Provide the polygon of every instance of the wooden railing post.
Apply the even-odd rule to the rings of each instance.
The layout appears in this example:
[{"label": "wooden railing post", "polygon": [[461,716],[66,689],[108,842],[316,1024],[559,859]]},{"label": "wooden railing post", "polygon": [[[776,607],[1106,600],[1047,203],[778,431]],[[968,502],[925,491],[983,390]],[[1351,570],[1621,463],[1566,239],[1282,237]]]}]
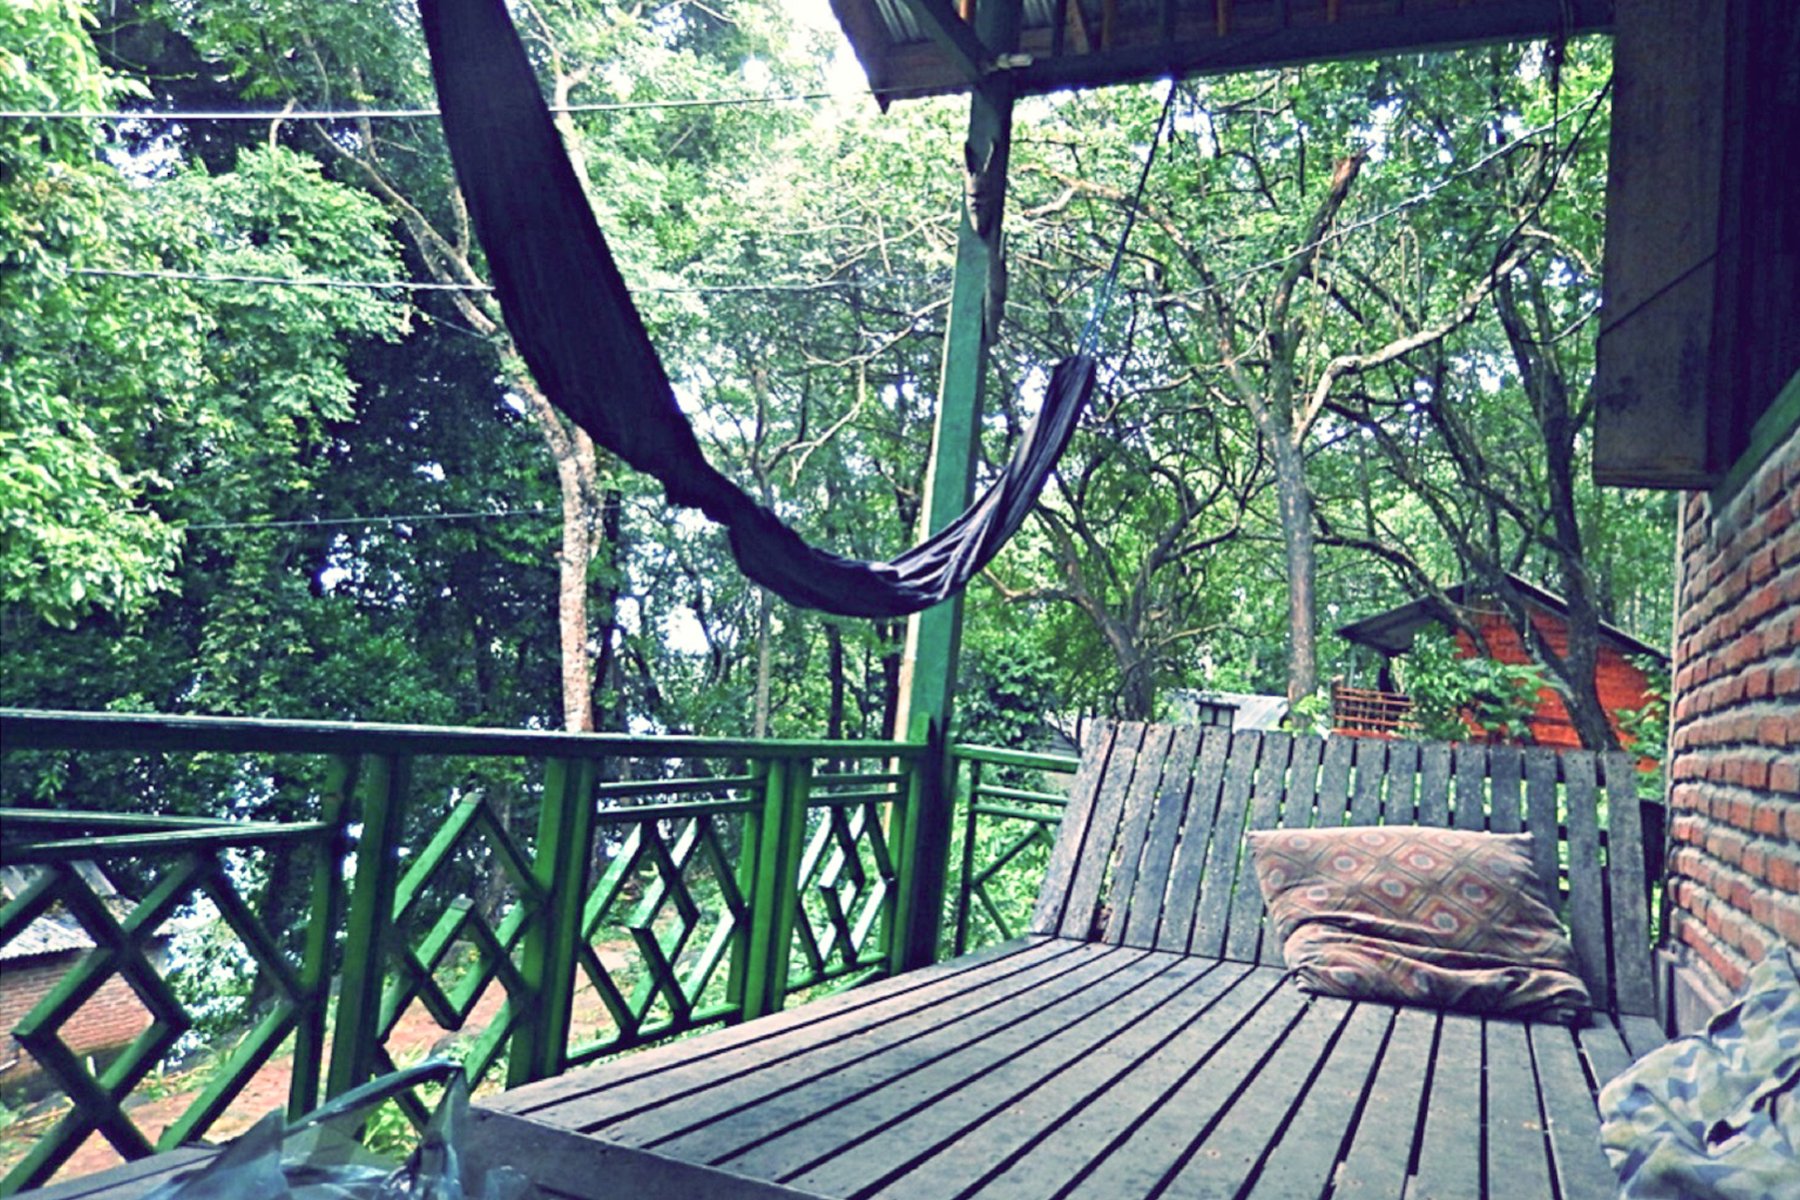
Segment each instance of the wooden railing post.
[{"label": "wooden railing post", "polygon": [[350,897],[342,973],[332,1030],[331,1060],[325,1081],[327,1100],[365,1081],[372,1073],[379,1047],[379,1019],[394,916],[394,901],[400,875],[399,858],[410,758],[384,755],[365,757],[358,774],[359,817],[363,826],[355,854],[356,869]]},{"label": "wooden railing post", "polygon": [[527,930],[519,972],[527,990],[529,1010],[514,1037],[507,1062],[509,1087],[558,1074],[564,1068],[571,1022],[595,820],[594,787],[597,770],[594,759],[547,759],[532,873],[542,898]]},{"label": "wooden railing post", "polygon": [[770,763],[765,785],[759,835],[757,876],[751,913],[749,963],[744,1000],[744,1018],[749,1019],[779,1010],[785,1001],[788,966],[799,883],[797,873],[805,842],[806,806],[810,789],[811,765],[808,759],[777,759]]},{"label": "wooden railing post", "polygon": [[310,1005],[297,1020],[288,1103],[289,1120],[297,1119],[319,1105],[332,989],[335,974],[336,939],[344,913],[343,863],[350,850],[348,831],[349,799],[358,784],[358,760],[352,755],[333,756],[322,797],[321,818],[333,831],[320,843],[312,874],[311,903],[300,973]]},{"label": "wooden railing post", "polygon": [[743,922],[733,938],[726,985],[726,1001],[737,1013],[733,1020],[746,1019],[752,1015],[750,997],[754,995],[752,974],[761,979],[766,956],[759,927],[761,865],[760,858],[769,817],[770,775],[775,765],[768,760],[754,760],[747,763],[748,771],[755,779],[762,803],[743,815],[742,836],[738,851],[735,878],[738,891],[744,902]]}]

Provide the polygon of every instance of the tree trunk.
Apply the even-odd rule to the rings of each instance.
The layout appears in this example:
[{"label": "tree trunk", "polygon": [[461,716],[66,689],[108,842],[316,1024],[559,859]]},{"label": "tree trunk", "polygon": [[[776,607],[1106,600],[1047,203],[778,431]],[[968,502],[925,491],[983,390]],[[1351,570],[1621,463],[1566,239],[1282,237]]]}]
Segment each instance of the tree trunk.
[{"label": "tree trunk", "polygon": [[771,718],[772,652],[772,595],[767,589],[759,589],[760,603],[757,620],[757,662],[754,701],[753,738],[760,739],[767,737]]},{"label": "tree trunk", "polygon": [[827,642],[830,697],[827,724],[827,738],[838,741],[844,737],[845,698],[846,689],[844,644],[841,628],[834,623],[826,622],[823,626]]},{"label": "tree trunk", "polygon": [[1299,449],[1286,441],[1276,441],[1273,447],[1288,587],[1289,654],[1287,696],[1291,708],[1313,694],[1318,688],[1316,609],[1316,550],[1312,495],[1305,476]]}]

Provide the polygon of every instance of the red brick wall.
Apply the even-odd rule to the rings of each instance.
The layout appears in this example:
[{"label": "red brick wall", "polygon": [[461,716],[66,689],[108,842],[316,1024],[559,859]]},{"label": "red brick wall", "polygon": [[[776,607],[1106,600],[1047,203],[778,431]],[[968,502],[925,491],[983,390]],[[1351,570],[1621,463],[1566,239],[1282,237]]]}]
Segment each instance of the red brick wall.
[{"label": "red brick wall", "polygon": [[1691,1028],[1710,1006],[1741,986],[1747,970],[1777,944],[1800,947],[1800,519],[1800,435],[1791,434],[1737,494],[1716,511],[1706,494],[1691,494],[1683,506],[1671,739],[1669,887],[1673,906],[1668,936],[1677,1024]]},{"label": "red brick wall", "polygon": [[[12,1083],[38,1071],[37,1065],[12,1038],[11,1032],[63,977],[78,957],[72,952],[52,957],[14,961],[0,968],[0,1082]],[[115,975],[107,980],[62,1027],[58,1036],[75,1054],[84,1055],[121,1048],[150,1025],[150,1015],[126,981]]]},{"label": "red brick wall", "polygon": [[[1634,665],[1623,651],[1603,634],[1595,668],[1596,689],[1614,732],[1628,748],[1630,740],[1621,736],[1618,716],[1619,710],[1640,710],[1647,700],[1648,680],[1644,672]],[[1539,690],[1537,711],[1530,722],[1533,742],[1544,746],[1576,748],[1581,744],[1565,705],[1553,689],[1547,686]],[[1490,657],[1499,662],[1523,666],[1534,661],[1519,634],[1502,613],[1479,613],[1476,619]],[[1532,606],[1527,610],[1539,634],[1558,656],[1567,650],[1567,623],[1561,615]],[[1464,657],[1476,657],[1479,652],[1472,638],[1458,629],[1455,639]]]}]

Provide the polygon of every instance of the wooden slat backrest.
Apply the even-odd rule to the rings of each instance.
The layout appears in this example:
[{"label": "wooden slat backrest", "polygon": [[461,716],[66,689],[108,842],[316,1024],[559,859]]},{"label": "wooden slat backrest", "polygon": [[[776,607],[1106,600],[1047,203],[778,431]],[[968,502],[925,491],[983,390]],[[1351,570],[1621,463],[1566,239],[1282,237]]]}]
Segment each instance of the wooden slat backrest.
[{"label": "wooden slat backrest", "polygon": [[[1270,932],[1242,836],[1249,829],[1411,823],[1534,834],[1533,863],[1546,894],[1558,898],[1583,975],[1599,1005],[1627,1014],[1654,1015],[1646,884],[1635,766],[1629,755],[1362,739],[1297,737],[1284,733],[1123,723],[1098,723],[1088,741],[1034,915],[1034,932],[1246,962],[1280,962],[1280,946]],[[1599,826],[1599,805],[1604,796],[1609,828]]]}]

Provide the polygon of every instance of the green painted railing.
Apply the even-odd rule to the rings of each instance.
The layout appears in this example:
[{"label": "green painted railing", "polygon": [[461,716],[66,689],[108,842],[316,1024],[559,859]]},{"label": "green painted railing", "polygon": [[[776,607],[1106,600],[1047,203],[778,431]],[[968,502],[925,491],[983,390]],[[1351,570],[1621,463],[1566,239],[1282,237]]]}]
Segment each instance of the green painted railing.
[{"label": "green painted railing", "polygon": [[950,751],[960,771],[961,859],[954,913],[952,952],[959,955],[976,946],[1009,939],[1024,931],[1067,800],[1065,775],[1073,775],[1078,762],[1075,757],[957,744]]},{"label": "green painted railing", "polygon": [[[59,965],[55,982],[9,1034],[68,1100],[65,1110],[5,1171],[0,1195],[45,1181],[93,1136],[129,1159],[215,1132],[253,1076],[285,1067],[287,1107],[297,1114],[428,1049],[459,1053],[475,1078],[513,1086],[636,1046],[779,1009],[796,992],[895,970],[903,944],[922,747],[896,742],[743,741],[0,710],[0,859],[14,892],[0,912],[0,949],[15,980],[25,963]],[[195,927],[231,944],[239,1004],[209,1069],[183,1074],[177,1067],[222,976],[191,968]],[[102,1063],[75,1036],[84,1009],[122,979],[148,1014],[147,1028]],[[171,1071],[183,1082],[175,1112],[153,1129],[139,1123],[151,1092],[168,1092]]]}]

